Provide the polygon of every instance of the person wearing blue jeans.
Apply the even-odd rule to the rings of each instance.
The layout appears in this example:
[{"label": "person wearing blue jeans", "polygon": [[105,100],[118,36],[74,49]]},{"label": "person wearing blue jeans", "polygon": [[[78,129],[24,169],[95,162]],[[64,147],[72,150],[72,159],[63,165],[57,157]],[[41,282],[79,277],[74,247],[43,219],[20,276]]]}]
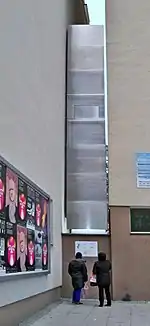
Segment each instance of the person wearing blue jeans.
[{"label": "person wearing blue jeans", "polygon": [[74,288],[73,292],[72,301],[74,303],[80,303],[81,294],[81,290],[83,289],[77,289],[75,290]]},{"label": "person wearing blue jeans", "polygon": [[88,278],[86,265],[83,259],[82,258],[82,254],[79,252],[77,252],[74,260],[72,260],[69,264],[68,268],[68,272],[72,279],[73,292],[72,303],[77,304],[81,304],[80,299],[81,301],[81,292],[83,287],[84,289],[84,284],[87,282]]}]

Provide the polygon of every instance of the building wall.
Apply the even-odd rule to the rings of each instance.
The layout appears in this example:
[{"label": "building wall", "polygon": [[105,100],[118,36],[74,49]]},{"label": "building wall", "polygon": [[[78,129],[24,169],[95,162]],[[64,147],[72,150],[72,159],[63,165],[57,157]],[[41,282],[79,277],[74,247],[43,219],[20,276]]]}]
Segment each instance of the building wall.
[{"label": "building wall", "polygon": [[130,212],[128,207],[111,207],[110,213],[111,221],[111,245],[112,267],[112,274],[113,296],[113,300],[122,300],[128,293],[131,297],[131,300],[150,300],[150,275],[149,271],[150,267],[149,255],[150,247],[150,239],[149,235],[130,235],[130,228],[129,217]]},{"label": "building wall", "polygon": [[53,237],[54,245],[51,249],[51,275],[21,279],[17,278],[6,282],[1,282],[0,307],[35,295],[49,290],[62,285],[62,259],[61,228],[64,188],[64,132],[65,98],[65,70],[66,30],[67,24],[71,22],[72,17],[67,17],[67,10],[68,0],[56,0],[52,2],[47,0],[20,1],[18,0],[13,1],[9,0],[0,4],[0,41],[1,45],[0,66],[0,154],[50,195],[54,201],[53,210]]},{"label": "building wall", "polygon": [[146,0],[143,1],[139,0],[128,1],[120,0],[106,0],[106,22],[107,44],[107,60],[108,82],[108,111],[109,133],[108,137],[109,141],[109,197],[110,205],[137,206],[149,206],[150,190],[136,189],[136,176],[135,153],[140,152],[150,152],[150,131],[149,127],[150,113],[150,100],[149,91],[150,77],[149,68],[150,46],[148,40],[150,36],[149,24],[150,8],[150,2]]},{"label": "building wall", "polygon": [[[103,235],[105,236],[87,235],[63,235],[62,239],[63,259],[63,279],[62,296],[66,298],[71,298],[72,294],[72,286],[70,277],[68,274],[68,265],[71,260],[74,259],[75,253],[75,241],[97,241],[98,243],[98,247],[99,251],[104,251],[107,255],[108,260],[110,257],[110,240],[109,236]],[[89,284],[89,289],[86,294],[86,298],[89,299],[97,299],[98,297],[98,293],[97,288],[92,288]],[[90,277],[92,272],[93,265],[97,258],[87,257],[86,259],[86,263],[88,271],[88,275],[90,279]]]},{"label": "building wall", "polygon": [[136,165],[135,154],[139,152],[150,152],[150,131],[149,127],[150,113],[150,100],[149,91],[150,77],[149,68],[150,46],[148,41],[150,34],[149,26],[150,4],[148,1],[141,2],[140,0],[127,1],[119,0],[106,0],[106,22],[107,52],[108,94],[108,134],[109,166],[109,202],[110,206],[111,240],[112,273],[113,299],[122,299],[125,295],[129,294],[132,300],[150,300],[150,294],[149,259],[150,239],[148,235],[130,235],[130,206],[135,206],[150,207],[150,189],[138,189],[136,186]]}]

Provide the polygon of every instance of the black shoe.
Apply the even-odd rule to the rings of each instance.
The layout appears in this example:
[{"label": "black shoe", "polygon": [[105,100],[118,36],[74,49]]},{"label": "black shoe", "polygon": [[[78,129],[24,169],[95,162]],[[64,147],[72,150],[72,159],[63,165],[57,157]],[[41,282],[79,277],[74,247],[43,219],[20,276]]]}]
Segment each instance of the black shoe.
[{"label": "black shoe", "polygon": [[111,304],[106,304],[105,307],[111,307]]},{"label": "black shoe", "polygon": [[99,307],[103,307],[104,306],[100,304]]}]

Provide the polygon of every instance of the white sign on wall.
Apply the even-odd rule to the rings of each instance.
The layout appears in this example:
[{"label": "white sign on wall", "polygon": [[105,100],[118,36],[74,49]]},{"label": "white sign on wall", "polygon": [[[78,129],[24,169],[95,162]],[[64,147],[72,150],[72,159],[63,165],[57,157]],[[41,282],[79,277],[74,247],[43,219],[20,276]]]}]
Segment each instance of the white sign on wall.
[{"label": "white sign on wall", "polygon": [[150,153],[137,153],[136,156],[136,174],[137,184],[137,188],[150,188]]},{"label": "white sign on wall", "polygon": [[98,257],[98,243],[93,241],[75,241],[75,255],[77,252],[81,252],[84,258],[85,257]]}]

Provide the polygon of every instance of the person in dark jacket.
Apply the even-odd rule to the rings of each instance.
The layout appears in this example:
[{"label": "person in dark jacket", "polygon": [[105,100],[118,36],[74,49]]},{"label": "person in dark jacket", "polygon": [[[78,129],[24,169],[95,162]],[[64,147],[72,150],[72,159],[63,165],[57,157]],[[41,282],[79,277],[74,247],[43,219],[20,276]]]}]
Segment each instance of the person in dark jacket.
[{"label": "person in dark jacket", "polygon": [[72,285],[74,290],[73,292],[72,303],[77,304],[83,304],[80,302],[81,296],[81,291],[83,287],[84,289],[84,284],[87,282],[88,278],[86,265],[82,258],[82,254],[79,252],[77,252],[74,260],[72,260],[69,264],[68,268],[68,272],[72,279]]},{"label": "person in dark jacket", "polygon": [[106,254],[101,252],[101,253],[98,254],[98,261],[96,262],[95,263],[93,267],[93,275],[97,275],[96,276],[97,285],[99,289],[99,295],[100,307],[103,307],[104,303],[104,289],[105,291],[106,298],[107,300],[107,305],[105,306],[111,306],[111,302],[110,285],[111,281],[110,280],[110,276],[111,264],[109,260],[106,260]]}]

